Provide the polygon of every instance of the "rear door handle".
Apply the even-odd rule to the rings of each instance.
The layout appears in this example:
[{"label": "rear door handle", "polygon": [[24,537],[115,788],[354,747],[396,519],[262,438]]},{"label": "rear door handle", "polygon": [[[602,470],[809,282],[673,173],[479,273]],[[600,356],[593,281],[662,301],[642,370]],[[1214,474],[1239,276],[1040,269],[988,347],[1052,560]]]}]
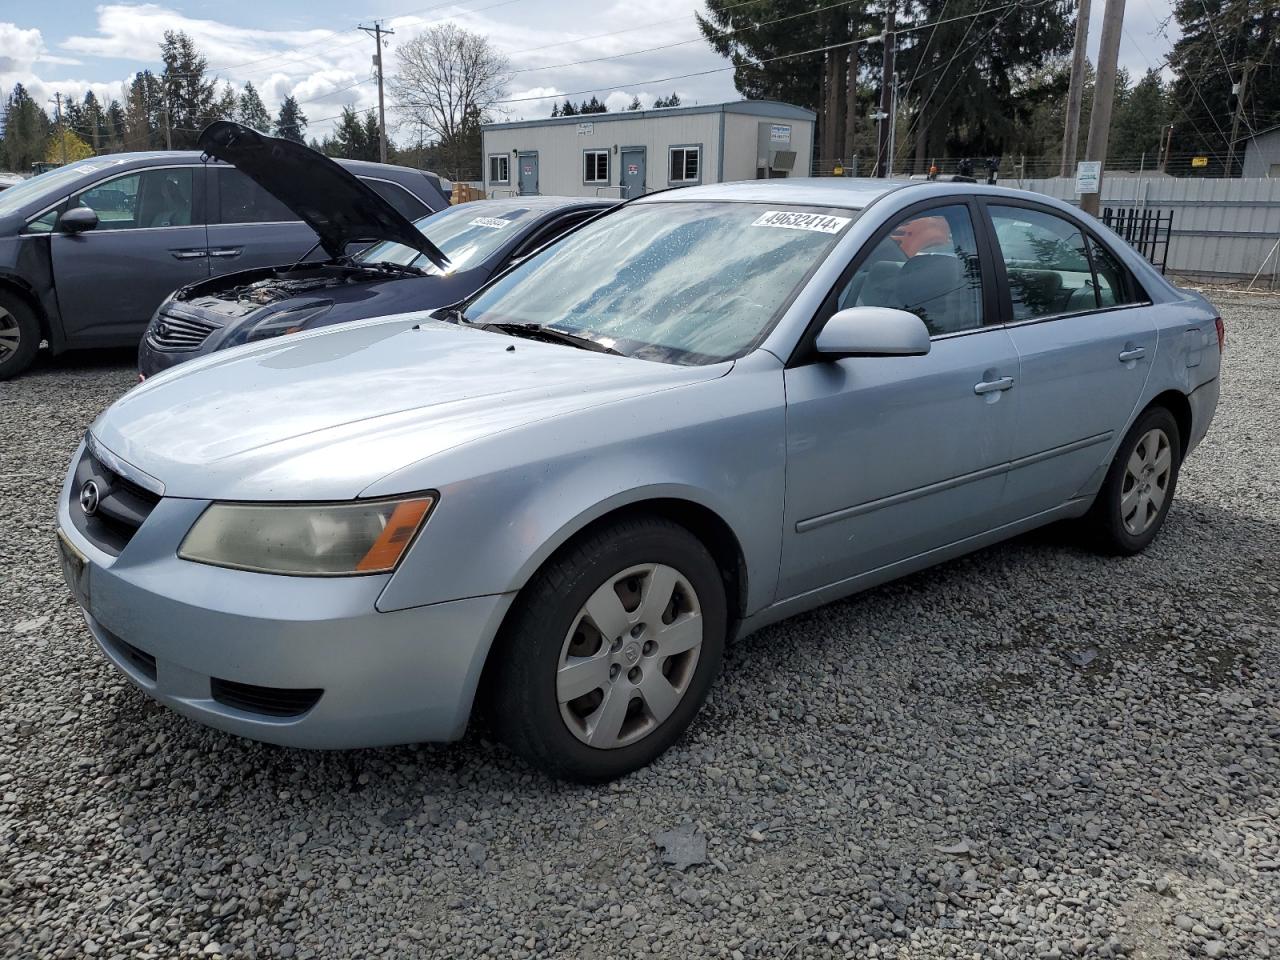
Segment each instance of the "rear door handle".
[{"label": "rear door handle", "polygon": [[1145,348],[1141,347],[1134,347],[1125,349],[1121,351],[1118,358],[1120,362],[1125,363],[1137,360],[1145,356]]},{"label": "rear door handle", "polygon": [[1014,378],[1010,376],[1006,376],[990,381],[981,381],[974,386],[974,394],[981,395],[1010,389],[1014,384]]},{"label": "rear door handle", "polygon": [[242,252],[243,248],[211,248],[208,254],[213,257],[223,258],[227,258],[239,256]]},{"label": "rear door handle", "polygon": [[204,248],[188,248],[186,249],[171,249],[171,254],[175,259],[184,260],[203,258],[208,256],[208,250]]}]

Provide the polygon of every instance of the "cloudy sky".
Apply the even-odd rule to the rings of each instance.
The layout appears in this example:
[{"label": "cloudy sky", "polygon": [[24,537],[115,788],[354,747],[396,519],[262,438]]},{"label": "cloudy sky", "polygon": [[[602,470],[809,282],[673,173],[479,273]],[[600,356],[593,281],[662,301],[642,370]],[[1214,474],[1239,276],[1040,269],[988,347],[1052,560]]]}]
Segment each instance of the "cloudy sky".
[{"label": "cloudy sky", "polygon": [[[238,88],[252,81],[272,111],[292,92],[312,122],[309,134],[323,135],[345,103],[364,108],[376,104],[376,87],[371,78],[372,39],[355,28],[378,17],[393,29],[386,62],[391,70],[395,45],[446,19],[486,35],[509,58],[516,73],[503,109],[511,120],[549,115],[555,94],[593,91],[616,110],[637,94],[645,105],[675,90],[684,102],[717,102],[736,98],[730,71],[699,37],[693,14],[701,0],[600,0],[589,5],[548,0],[435,0],[368,0],[358,6],[363,19],[356,20],[350,2],[311,0],[306,4],[250,2],[246,0],[172,0],[162,3],[100,3],[60,0],[53,2],[7,3],[0,12],[0,90],[21,81],[43,102],[59,92],[80,98],[90,88],[100,98],[119,97],[133,72],[148,67],[159,72],[158,42],[166,28],[188,32],[208,59],[211,71]],[[1173,36],[1160,33],[1171,0],[1129,0],[1120,59],[1136,75],[1163,63]],[[1096,52],[1102,3],[1095,0],[1090,55]]]}]

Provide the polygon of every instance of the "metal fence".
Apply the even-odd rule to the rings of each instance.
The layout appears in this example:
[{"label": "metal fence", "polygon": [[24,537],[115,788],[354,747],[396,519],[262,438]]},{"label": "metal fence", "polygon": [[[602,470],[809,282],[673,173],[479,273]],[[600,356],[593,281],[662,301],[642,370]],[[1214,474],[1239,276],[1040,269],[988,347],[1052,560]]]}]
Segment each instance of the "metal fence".
[{"label": "metal fence", "polygon": [[[1139,220],[1146,210],[1161,210],[1173,216],[1164,257],[1166,272],[1194,280],[1217,281],[1250,280],[1260,275],[1260,284],[1280,287],[1280,258],[1275,249],[1280,237],[1280,179],[1201,179],[1162,177],[1113,177],[1104,178],[1101,206],[1134,210]],[[1027,179],[1001,177],[1002,186],[1032,190],[1078,204],[1073,178]]]},{"label": "metal fence", "polygon": [[1129,207],[1114,208],[1109,206],[1102,209],[1101,216],[1102,221],[1132,246],[1163,273],[1165,273],[1173,220],[1173,210],[1163,211],[1158,209]]}]

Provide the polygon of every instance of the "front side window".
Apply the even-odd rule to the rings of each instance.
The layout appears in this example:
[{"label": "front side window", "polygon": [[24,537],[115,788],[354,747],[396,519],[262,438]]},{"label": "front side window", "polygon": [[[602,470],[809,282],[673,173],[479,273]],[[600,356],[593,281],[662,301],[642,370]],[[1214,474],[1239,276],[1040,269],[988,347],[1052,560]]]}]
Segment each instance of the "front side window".
[{"label": "front side window", "polygon": [[96,231],[184,226],[193,224],[193,168],[174,167],[133,173],[98,184],[71,198],[70,207],[83,206],[91,208],[99,217]]},{"label": "front side window", "polygon": [[509,184],[509,158],[506,154],[489,156],[489,182],[492,184]]},{"label": "front side window", "polygon": [[669,179],[670,183],[690,183],[697,182],[700,178],[700,147],[672,147],[669,153],[670,164]]},{"label": "front side window", "polygon": [[216,171],[218,182],[218,222],[222,224],[265,223],[295,221],[300,219],[282,203],[238,169],[221,169]]},{"label": "front side window", "polygon": [[609,183],[609,153],[604,150],[589,150],[584,152],[584,183],[590,184],[595,183]]},{"label": "front side window", "polygon": [[1093,278],[1083,236],[1079,228],[1058,216],[1027,208],[992,205],[989,209],[1001,255],[1004,261],[1012,305],[1012,318],[1014,322],[1061,314],[1097,309]]},{"label": "front side window", "polygon": [[1095,270],[1098,298],[1098,306],[1104,308],[1146,302],[1147,299],[1130,273],[1112,253],[1102,244],[1090,237],[1089,244]]},{"label": "front side window", "polygon": [[587,337],[627,355],[670,363],[713,363],[743,355],[766,334],[810,274],[826,257],[857,214],[850,211],[718,202],[652,202],[626,206],[592,222],[528,259],[482,292],[466,307],[465,320],[478,324],[530,324]]},{"label": "front side window", "polygon": [[53,169],[27,179],[7,189],[0,192],[0,217],[7,216],[31,205],[43,206],[65,197],[67,192],[78,182],[88,175],[104,170],[119,162],[108,159],[88,159]]},{"label": "front side window", "polygon": [[889,307],[914,313],[923,320],[933,336],[978,328],[984,323],[981,270],[972,220],[967,206],[959,204],[928,209],[922,213],[910,215],[894,226],[862,262],[841,292],[837,304],[839,309],[861,306]]}]

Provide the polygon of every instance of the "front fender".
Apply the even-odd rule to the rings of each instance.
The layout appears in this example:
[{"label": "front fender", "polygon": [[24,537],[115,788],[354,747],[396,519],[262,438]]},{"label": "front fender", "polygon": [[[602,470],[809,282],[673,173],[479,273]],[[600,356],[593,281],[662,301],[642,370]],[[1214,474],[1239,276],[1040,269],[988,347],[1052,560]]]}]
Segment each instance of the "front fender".
[{"label": "front fender", "polygon": [[466,597],[519,591],[556,550],[591,523],[615,511],[653,500],[682,500],[715,513],[736,536],[747,568],[748,613],[771,603],[776,590],[781,544],[785,451],[785,417],[781,364],[768,354],[755,354],[737,363],[729,375],[541,421],[440,454],[369,487],[361,496],[378,496],[418,489],[438,489],[441,499],[417,541],[379,598],[378,609],[387,611]]}]

